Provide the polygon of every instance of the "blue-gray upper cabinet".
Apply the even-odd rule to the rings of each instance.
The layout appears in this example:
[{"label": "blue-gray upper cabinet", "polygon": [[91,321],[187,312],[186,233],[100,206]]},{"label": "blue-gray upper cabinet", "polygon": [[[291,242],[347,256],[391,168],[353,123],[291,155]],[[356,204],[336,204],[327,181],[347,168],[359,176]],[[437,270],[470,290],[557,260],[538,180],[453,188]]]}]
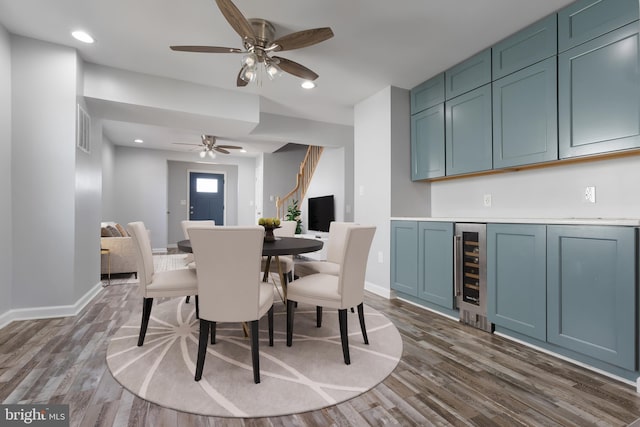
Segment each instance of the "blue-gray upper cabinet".
[{"label": "blue-gray upper cabinet", "polygon": [[418,222],[418,228],[419,232],[418,249],[418,298],[450,309],[454,309],[453,252],[453,244],[454,224],[445,222]]},{"label": "blue-gray upper cabinet", "polygon": [[559,158],[589,155],[640,147],[640,62],[638,28],[638,21],[578,46],[559,55],[558,75],[559,133]]},{"label": "blue-gray upper cabinet", "polygon": [[487,318],[494,324],[546,342],[546,226],[533,224],[487,224]]},{"label": "blue-gray upper cabinet", "polygon": [[391,288],[402,293],[413,296],[417,296],[418,282],[418,256],[417,252],[418,244],[418,225],[416,221],[391,221]]},{"label": "blue-gray upper cabinet", "polygon": [[529,26],[492,47],[492,75],[495,80],[557,54],[557,15],[553,14]]},{"label": "blue-gray upper cabinet", "polygon": [[445,175],[445,130],[444,103],[438,105],[411,116],[411,177],[413,181],[430,178],[441,177]]},{"label": "blue-gray upper cabinet", "polygon": [[444,78],[444,73],[441,73],[412,89],[410,93],[411,105],[411,113],[412,115],[439,104],[443,103],[445,99]]},{"label": "blue-gray upper cabinet", "polygon": [[637,229],[629,227],[601,226],[547,226],[547,253],[548,257],[547,274],[547,340],[552,343],[625,369],[636,370],[636,343],[637,321],[635,309],[637,301],[636,289]]},{"label": "blue-gray upper cabinet", "polygon": [[493,167],[498,168],[537,163],[558,159],[558,147],[556,57],[551,57],[493,82]]},{"label": "blue-gray upper cabinet", "polygon": [[455,175],[492,169],[492,117],[491,83],[481,87],[446,102],[445,111],[446,175]]},{"label": "blue-gray upper cabinet", "polygon": [[458,64],[445,72],[445,92],[447,100],[451,99],[483,85],[491,82],[491,49],[489,48]]},{"label": "blue-gray upper cabinet", "polygon": [[639,0],[579,0],[566,7],[558,12],[558,50],[562,52],[639,19]]}]

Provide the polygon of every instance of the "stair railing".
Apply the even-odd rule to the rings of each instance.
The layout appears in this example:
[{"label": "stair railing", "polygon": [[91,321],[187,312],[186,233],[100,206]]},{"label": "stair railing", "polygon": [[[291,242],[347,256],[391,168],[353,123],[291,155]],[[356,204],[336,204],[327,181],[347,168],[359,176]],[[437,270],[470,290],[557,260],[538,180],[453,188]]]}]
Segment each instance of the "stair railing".
[{"label": "stair railing", "polygon": [[291,191],[281,198],[279,197],[276,198],[276,212],[278,218],[285,218],[287,208],[292,201],[296,200],[300,203],[304,199],[314,173],[324,148],[320,146],[314,146],[310,145],[302,162],[298,173],[296,177],[296,185]]}]

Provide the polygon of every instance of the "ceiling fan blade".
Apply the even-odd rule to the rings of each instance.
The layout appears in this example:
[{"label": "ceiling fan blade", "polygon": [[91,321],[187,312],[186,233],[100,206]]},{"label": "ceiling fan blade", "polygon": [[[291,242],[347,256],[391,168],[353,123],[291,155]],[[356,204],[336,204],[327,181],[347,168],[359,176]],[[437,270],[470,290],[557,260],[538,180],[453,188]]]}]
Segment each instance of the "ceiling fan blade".
[{"label": "ceiling fan blade", "polygon": [[221,47],[211,46],[200,46],[186,45],[184,46],[170,46],[170,49],[174,51],[192,52],[203,53],[243,53],[244,51],[240,49],[236,48]]},{"label": "ceiling fan blade", "polygon": [[185,143],[175,142],[171,144],[180,145],[187,145],[200,147],[201,145],[202,144]]},{"label": "ceiling fan blade", "polygon": [[222,148],[219,147],[221,146],[213,146],[213,149],[219,152],[226,154],[230,154],[230,152]]},{"label": "ceiling fan blade", "polygon": [[252,44],[255,44],[255,35],[250,23],[230,0],[215,0],[221,12],[231,26],[241,37],[244,41],[248,41]]},{"label": "ceiling fan blade", "polygon": [[220,148],[227,149],[241,149],[243,148],[239,146],[227,145],[217,145],[215,146]]},{"label": "ceiling fan blade", "polygon": [[323,27],[295,32],[284,36],[276,40],[272,44],[272,46],[277,46],[272,50],[279,51],[291,50],[310,46],[324,41],[333,37],[334,34],[330,27]]},{"label": "ceiling fan blade", "polygon": [[284,71],[291,74],[306,80],[314,80],[320,77],[316,73],[300,64],[282,57],[273,56],[272,59],[278,60],[278,66]]}]

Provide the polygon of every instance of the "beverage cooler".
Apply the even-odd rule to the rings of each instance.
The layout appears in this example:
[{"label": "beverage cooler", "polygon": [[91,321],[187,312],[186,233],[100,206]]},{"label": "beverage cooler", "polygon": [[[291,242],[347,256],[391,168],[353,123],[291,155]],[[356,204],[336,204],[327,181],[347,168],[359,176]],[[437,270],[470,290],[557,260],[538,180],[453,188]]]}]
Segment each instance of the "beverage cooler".
[{"label": "beverage cooler", "polygon": [[454,272],[456,303],[459,310],[461,322],[488,332],[494,332],[494,325],[487,320],[487,294],[486,271],[487,264],[486,251],[486,224],[470,223],[457,223],[455,227],[454,244]]}]

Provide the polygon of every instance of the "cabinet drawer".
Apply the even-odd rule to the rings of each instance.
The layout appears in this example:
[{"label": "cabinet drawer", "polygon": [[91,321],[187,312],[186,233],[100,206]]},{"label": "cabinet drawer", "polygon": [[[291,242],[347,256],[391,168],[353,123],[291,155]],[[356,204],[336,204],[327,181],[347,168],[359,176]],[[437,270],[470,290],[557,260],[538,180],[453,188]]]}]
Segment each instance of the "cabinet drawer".
[{"label": "cabinet drawer", "polygon": [[445,72],[445,81],[446,85],[445,90],[447,100],[455,97],[486,84],[491,82],[491,49],[489,48],[458,64]]},{"label": "cabinet drawer", "polygon": [[553,14],[544,19],[539,21],[498,43],[492,49],[492,71],[493,79],[495,80],[557,54],[557,15]]},{"label": "cabinet drawer", "polygon": [[561,52],[602,35],[639,19],[639,0],[579,0],[558,12],[558,47]]},{"label": "cabinet drawer", "polygon": [[445,99],[444,80],[444,73],[441,73],[412,89],[410,94],[411,104],[411,113],[412,115],[439,104],[443,103]]}]

